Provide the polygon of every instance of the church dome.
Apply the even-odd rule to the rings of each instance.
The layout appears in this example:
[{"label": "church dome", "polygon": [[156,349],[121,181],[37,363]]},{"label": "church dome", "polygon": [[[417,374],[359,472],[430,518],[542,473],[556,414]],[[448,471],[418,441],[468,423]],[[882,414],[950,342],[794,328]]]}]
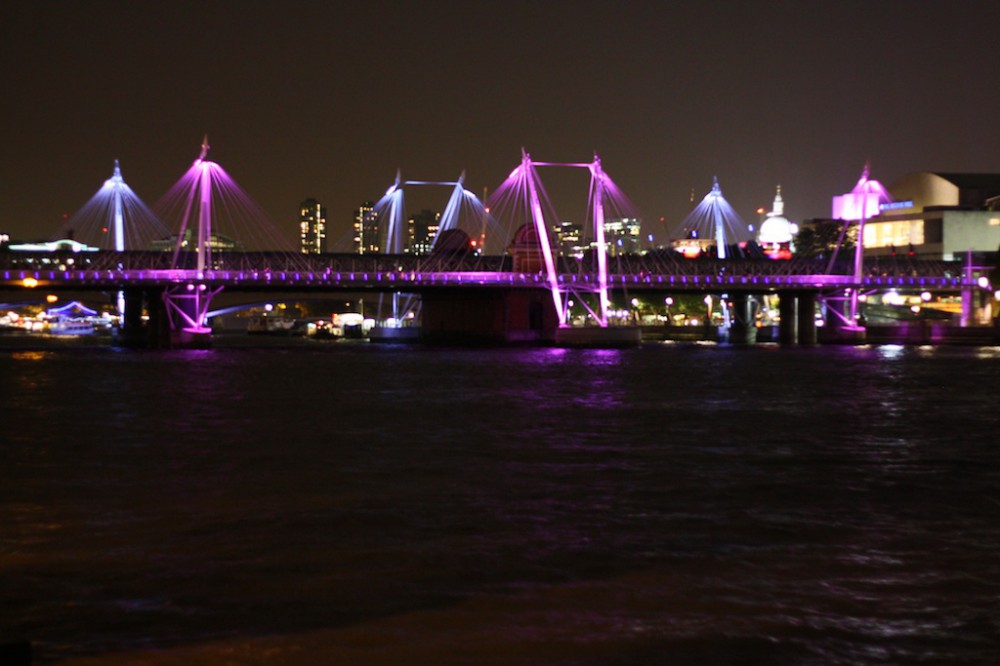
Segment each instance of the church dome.
[{"label": "church dome", "polygon": [[767,215],[767,219],[762,223],[758,235],[758,242],[762,244],[780,244],[791,243],[794,235],[798,233],[798,226],[784,217],[784,203],[781,194],[781,186],[778,184],[772,210]]},{"label": "church dome", "polygon": [[758,238],[760,243],[787,243],[791,242],[793,236],[797,231],[797,226],[790,222],[784,216],[777,216],[768,217],[760,227]]}]

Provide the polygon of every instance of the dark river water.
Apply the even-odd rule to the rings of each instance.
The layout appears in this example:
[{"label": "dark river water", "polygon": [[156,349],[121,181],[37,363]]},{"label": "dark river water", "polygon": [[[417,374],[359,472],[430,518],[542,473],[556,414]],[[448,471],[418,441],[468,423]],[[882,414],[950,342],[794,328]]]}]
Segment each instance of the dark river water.
[{"label": "dark river water", "polygon": [[259,344],[239,340],[204,351],[124,351],[101,347],[0,349],[0,643],[31,640],[36,663],[309,663],[717,664],[1000,663],[1000,348],[817,347],[650,345],[637,350],[445,349],[306,341]]}]

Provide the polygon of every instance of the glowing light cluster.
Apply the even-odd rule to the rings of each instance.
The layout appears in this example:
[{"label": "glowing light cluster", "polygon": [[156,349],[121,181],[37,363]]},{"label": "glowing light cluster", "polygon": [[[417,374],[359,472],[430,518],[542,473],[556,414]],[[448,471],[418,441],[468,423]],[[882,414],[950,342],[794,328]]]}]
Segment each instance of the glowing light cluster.
[{"label": "glowing light cluster", "polygon": [[69,217],[67,223],[58,232],[61,238],[69,238],[100,249],[121,251],[149,249],[153,240],[165,237],[168,233],[167,228],[126,183],[122,177],[119,163],[116,159],[113,174],[82,208]]},{"label": "glowing light cluster", "polygon": [[683,243],[687,239],[714,239],[717,257],[722,259],[726,258],[729,245],[744,243],[752,239],[753,232],[732,207],[723,195],[717,178],[714,178],[712,187],[702,200],[682,221],[671,234],[687,255],[695,245],[700,247],[702,243]]}]

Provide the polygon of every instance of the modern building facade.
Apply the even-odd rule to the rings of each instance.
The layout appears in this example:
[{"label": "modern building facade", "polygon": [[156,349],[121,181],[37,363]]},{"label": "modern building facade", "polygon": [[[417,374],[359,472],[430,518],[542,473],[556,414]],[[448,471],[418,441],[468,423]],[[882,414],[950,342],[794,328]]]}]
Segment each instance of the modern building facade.
[{"label": "modern building facade", "polygon": [[326,209],[315,199],[311,198],[301,202],[299,223],[300,229],[300,251],[305,254],[319,254],[324,251],[326,234]]},{"label": "modern building facade", "polygon": [[379,216],[372,201],[365,201],[359,208],[355,210],[353,226],[354,233],[353,244],[355,253],[362,254],[377,253],[381,252],[381,244],[379,232]]},{"label": "modern building facade", "polygon": [[609,219],[604,222],[605,241],[607,246],[607,251],[610,256],[616,256],[622,254],[636,253],[640,251],[641,235],[641,226],[639,218],[626,218]]},{"label": "modern building facade", "polygon": [[441,214],[425,209],[411,216],[408,221],[408,237],[405,252],[417,255],[428,255],[439,231]]},{"label": "modern building facade", "polygon": [[589,247],[584,243],[582,225],[575,223],[566,221],[562,221],[557,224],[555,228],[555,232],[560,254],[564,257],[581,258]]},{"label": "modern building facade", "polygon": [[950,260],[959,259],[969,252],[996,252],[1000,243],[1000,174],[974,174],[915,172],[905,176],[888,187],[894,202],[881,204],[880,213],[865,223],[863,242],[866,256],[878,256],[905,253],[921,258]]}]

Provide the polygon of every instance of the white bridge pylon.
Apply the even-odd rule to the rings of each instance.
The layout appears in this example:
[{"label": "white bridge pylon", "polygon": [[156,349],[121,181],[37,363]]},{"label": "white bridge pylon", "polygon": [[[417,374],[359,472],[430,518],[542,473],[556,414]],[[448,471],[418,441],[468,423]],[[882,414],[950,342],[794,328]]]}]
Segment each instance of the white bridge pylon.
[{"label": "white bridge pylon", "polygon": [[440,220],[439,228],[430,245],[432,251],[444,232],[459,228],[459,223],[464,216],[473,216],[476,221],[482,225],[478,233],[478,238],[470,237],[478,246],[484,241],[489,213],[484,205],[475,194],[464,187],[465,171],[454,181],[436,181],[402,180],[400,171],[397,170],[395,181],[382,198],[375,204],[374,209],[380,218],[384,216],[387,220],[384,248],[387,254],[402,254],[406,251],[405,234],[406,212],[404,198],[405,188],[413,186],[452,187],[452,192]]},{"label": "white bridge pylon", "polygon": [[582,163],[535,162],[522,147],[522,161],[495,194],[501,197],[511,194],[516,198],[527,198],[527,207],[540,248],[545,266],[546,276],[560,326],[568,326],[570,296],[575,293],[574,289],[560,285],[554,252],[542,205],[542,197],[548,198],[535,167],[557,167],[587,169],[590,173],[590,183],[587,208],[593,235],[598,277],[597,286],[589,291],[598,293],[598,305],[596,311],[581,297],[581,303],[602,328],[608,325],[609,300],[608,295],[607,246],[605,235],[605,209],[609,201],[618,209],[635,210],[633,205],[603,170],[600,158],[596,153],[592,162]]},{"label": "white bridge pylon", "polygon": [[[439,221],[438,229],[432,238],[428,250],[432,253],[443,235],[450,230],[459,229],[463,220],[478,227],[470,236],[471,248],[481,252],[485,244],[488,226],[495,227],[495,223],[481,200],[464,186],[465,171],[454,181],[403,180],[398,169],[395,180],[383,196],[374,206],[375,214],[387,221],[383,245],[385,253],[400,255],[408,251],[406,244],[407,230],[406,223],[405,190],[409,187],[451,187],[451,193]],[[397,326],[402,318],[398,291],[393,293],[393,321]],[[401,310],[409,311],[408,302]]]}]

